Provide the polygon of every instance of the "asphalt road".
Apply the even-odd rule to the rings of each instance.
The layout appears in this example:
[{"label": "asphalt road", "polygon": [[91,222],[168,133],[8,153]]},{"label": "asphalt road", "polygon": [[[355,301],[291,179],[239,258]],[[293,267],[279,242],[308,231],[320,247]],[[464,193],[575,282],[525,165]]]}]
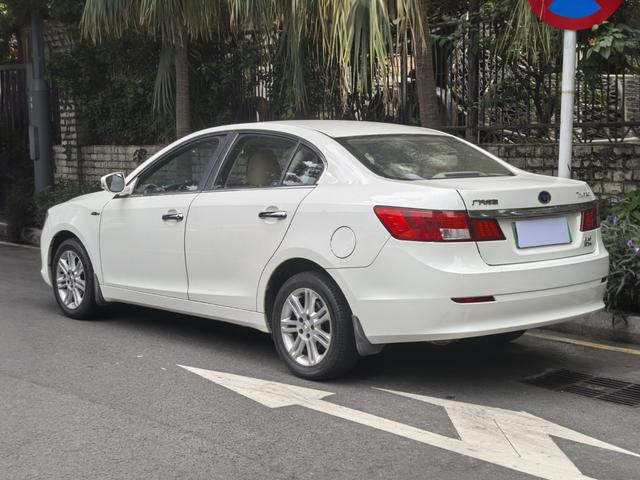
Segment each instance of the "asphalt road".
[{"label": "asphalt road", "polygon": [[[492,462],[416,440],[381,427],[362,425],[352,420],[300,405],[271,408],[186,370],[181,365],[332,392],[324,400],[334,407],[340,406],[393,421],[387,424],[411,426],[443,438],[471,440],[478,456],[495,454],[501,447],[488,441],[465,439],[464,430],[446,408],[378,389],[380,388],[483,406],[529,413],[550,422],[640,454],[640,409],[524,384],[522,379],[558,367],[640,384],[640,355],[582,347],[528,336],[503,349],[413,344],[387,348],[378,356],[365,359],[352,375],[338,381],[319,384],[292,377],[277,357],[269,336],[246,329],[191,317],[123,305],[110,307],[99,321],[77,321],[61,316],[50,290],[40,279],[38,251],[0,244],[0,479],[160,478],[254,479],[524,479],[544,476],[526,474]],[[640,458],[557,437],[553,441],[585,477],[560,476],[564,478],[640,479]],[[518,457],[526,457],[529,438],[525,434],[512,446]],[[514,428],[522,433],[526,428],[515,412]],[[470,422],[482,423],[483,413]]]}]

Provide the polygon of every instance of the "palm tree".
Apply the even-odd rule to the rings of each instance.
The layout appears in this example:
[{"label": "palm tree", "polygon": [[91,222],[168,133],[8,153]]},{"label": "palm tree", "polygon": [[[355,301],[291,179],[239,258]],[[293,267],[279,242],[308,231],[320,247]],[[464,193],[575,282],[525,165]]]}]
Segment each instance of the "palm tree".
[{"label": "palm tree", "polygon": [[[80,26],[83,37],[99,42],[104,36],[120,37],[128,28],[146,32],[161,41],[162,49],[155,90],[154,104],[157,109],[166,109],[170,106],[175,105],[176,134],[179,138],[190,132],[190,111],[188,51],[188,41],[198,39],[207,40],[220,33],[225,15],[222,2],[203,0],[86,0]],[[170,84],[171,78],[175,78],[175,96]]]},{"label": "palm tree", "polygon": [[440,120],[438,100],[436,94],[436,80],[435,82],[433,59],[428,28],[428,20],[427,16],[429,11],[430,0],[420,0],[419,10],[422,20],[422,24],[414,25],[415,64],[416,62],[416,86],[419,108],[420,126],[427,127],[436,128],[440,126]]},{"label": "palm tree", "polygon": [[[422,126],[437,126],[439,121],[432,61],[429,44],[426,18],[428,4],[427,0],[307,0],[303,2],[288,0],[271,0],[272,9],[282,34],[281,53],[284,57],[291,77],[290,82],[296,100],[303,106],[306,95],[302,72],[305,59],[301,47],[304,38],[317,46],[319,59],[324,62],[326,68],[339,68],[344,81],[343,90],[362,94],[371,92],[375,77],[383,79],[389,76],[406,75],[408,72],[397,72],[397,66],[391,60],[400,50],[410,36],[414,36],[416,48],[417,80]],[[253,18],[254,24],[267,28],[273,24],[273,17]],[[394,100],[385,92],[384,99],[388,101]]]},{"label": "palm tree", "polygon": [[[372,87],[372,78],[395,74],[393,62],[388,61],[412,32],[417,40],[417,78],[422,125],[435,127],[438,118],[432,62],[426,29],[427,0],[260,0],[87,0],[81,21],[81,31],[84,37],[98,43],[104,36],[121,36],[127,28],[147,32],[160,40],[163,46],[157,75],[154,102],[156,108],[165,110],[175,105],[176,131],[178,138],[190,132],[189,103],[188,45],[190,40],[205,40],[230,33],[250,30],[266,39],[277,39],[279,46],[277,53],[285,66],[283,79],[298,111],[304,111],[307,95],[304,71],[305,61],[321,62],[325,68],[339,68],[346,89],[362,93],[369,92]],[[316,53],[310,59],[304,45],[315,45]]]}]

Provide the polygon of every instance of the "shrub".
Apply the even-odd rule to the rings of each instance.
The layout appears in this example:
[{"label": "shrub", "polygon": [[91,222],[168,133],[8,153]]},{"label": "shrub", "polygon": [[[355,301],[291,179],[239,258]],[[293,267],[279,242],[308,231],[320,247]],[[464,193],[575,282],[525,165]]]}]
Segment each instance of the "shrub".
[{"label": "shrub", "polygon": [[34,189],[33,176],[33,162],[28,158],[26,130],[14,134],[14,146],[0,157],[0,173],[3,177],[2,186],[6,188],[7,237],[10,241],[21,242],[21,233],[24,227],[31,226],[33,215],[33,193]]},{"label": "shrub", "polygon": [[33,219],[34,226],[39,227],[43,227],[47,210],[53,206],[67,201],[78,196],[96,191],[100,189],[99,185],[94,183],[84,184],[73,182],[58,182],[57,184],[35,195],[33,211],[34,212]]},{"label": "shrub", "polygon": [[612,212],[602,224],[602,232],[604,243],[610,254],[610,271],[605,301],[608,309],[630,312],[640,312],[640,192],[633,192],[623,201],[612,207]]}]

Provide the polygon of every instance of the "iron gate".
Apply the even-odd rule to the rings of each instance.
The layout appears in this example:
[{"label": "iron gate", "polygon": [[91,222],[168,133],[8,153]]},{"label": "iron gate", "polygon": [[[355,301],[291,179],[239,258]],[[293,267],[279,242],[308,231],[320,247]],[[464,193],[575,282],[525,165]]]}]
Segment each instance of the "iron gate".
[{"label": "iron gate", "polygon": [[26,148],[28,124],[26,73],[25,65],[0,65],[0,212],[5,213],[7,201],[7,194],[13,166],[16,161],[26,161],[24,154]]}]

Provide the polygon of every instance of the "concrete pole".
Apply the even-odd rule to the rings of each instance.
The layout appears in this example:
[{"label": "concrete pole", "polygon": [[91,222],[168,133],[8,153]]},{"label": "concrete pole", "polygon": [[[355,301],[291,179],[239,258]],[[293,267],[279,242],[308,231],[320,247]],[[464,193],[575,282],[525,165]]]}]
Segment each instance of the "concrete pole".
[{"label": "concrete pole", "polygon": [[559,146],[558,177],[571,178],[571,168],[573,133],[573,117],[575,85],[576,57],[576,31],[568,30],[564,30],[563,45],[563,61],[561,95],[560,131]]},{"label": "concrete pole", "polygon": [[44,77],[44,62],[42,21],[41,14],[38,8],[34,5],[31,17],[31,40],[32,74],[28,95],[29,111],[29,145],[30,157],[34,164],[34,179],[36,193],[54,184],[53,183],[53,152],[51,138],[51,129],[48,85]]}]

